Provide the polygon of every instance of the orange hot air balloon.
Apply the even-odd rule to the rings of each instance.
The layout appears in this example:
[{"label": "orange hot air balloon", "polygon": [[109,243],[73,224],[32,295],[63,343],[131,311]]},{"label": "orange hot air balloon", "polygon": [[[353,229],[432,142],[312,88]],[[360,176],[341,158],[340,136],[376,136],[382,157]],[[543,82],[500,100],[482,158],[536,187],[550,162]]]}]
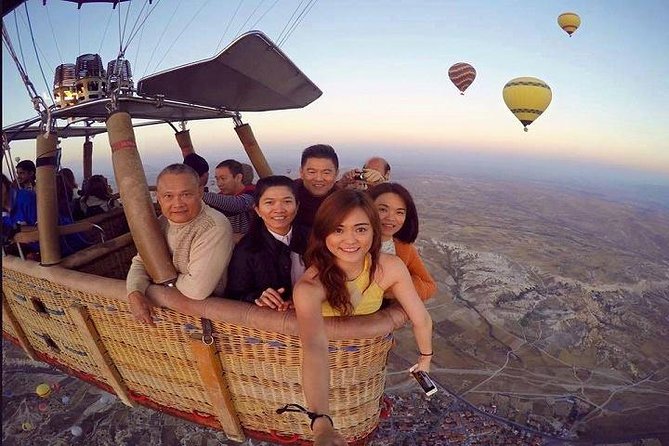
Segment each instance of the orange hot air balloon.
[{"label": "orange hot air balloon", "polygon": [[564,31],[568,33],[570,37],[577,29],[581,23],[580,17],[575,13],[571,12],[567,12],[559,15],[557,20],[558,24]]},{"label": "orange hot air balloon", "polygon": [[464,95],[464,91],[472,84],[476,76],[476,71],[473,66],[467,63],[456,63],[449,68],[448,73],[450,79],[453,83],[460,91],[462,96]]}]

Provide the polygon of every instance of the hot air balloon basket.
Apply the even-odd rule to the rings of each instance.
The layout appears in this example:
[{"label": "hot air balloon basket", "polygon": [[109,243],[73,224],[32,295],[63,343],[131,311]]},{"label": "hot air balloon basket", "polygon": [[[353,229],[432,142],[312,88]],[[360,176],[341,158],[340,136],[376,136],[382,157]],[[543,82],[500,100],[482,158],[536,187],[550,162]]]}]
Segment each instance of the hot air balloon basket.
[{"label": "hot air balloon basket", "polygon": [[[221,321],[212,321],[213,345],[205,347],[201,340],[203,328],[201,319],[164,308],[154,308],[156,327],[143,325],[134,319],[126,302],[104,295],[107,288],[124,289],[122,280],[109,278],[124,276],[134,251],[133,241],[124,235],[91,249],[96,253],[80,253],[76,262],[67,257],[63,262],[70,268],[81,268],[84,272],[57,266],[46,268],[32,262],[15,259],[3,263],[3,334],[35,358],[47,362],[115,394],[128,405],[140,403],[213,428],[224,430],[229,437],[240,439],[243,434],[258,438],[273,437],[269,440],[306,444],[313,440],[308,418],[300,414],[277,414],[276,409],[288,403],[304,404],[301,383],[301,347],[299,337]],[[392,335],[383,335],[370,338],[332,341],[328,347],[331,370],[330,410],[338,429],[349,441],[364,445],[378,424],[381,412],[380,403],[384,388],[387,356],[392,344]],[[222,413],[221,394],[229,401],[229,416],[238,426],[237,437]],[[205,377],[213,369],[220,370],[218,387],[212,387]],[[202,361],[201,348],[211,348],[210,363]]]}]

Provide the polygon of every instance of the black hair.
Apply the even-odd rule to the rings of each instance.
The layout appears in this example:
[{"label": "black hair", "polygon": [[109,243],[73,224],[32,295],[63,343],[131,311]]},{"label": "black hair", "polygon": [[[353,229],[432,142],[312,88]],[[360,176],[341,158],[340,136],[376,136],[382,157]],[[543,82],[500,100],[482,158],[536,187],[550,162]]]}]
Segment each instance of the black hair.
[{"label": "black hair", "polygon": [[183,164],[187,165],[197,172],[198,176],[202,176],[209,171],[209,165],[205,159],[201,156],[195,153],[189,153],[184,159]]},{"label": "black hair", "polygon": [[293,180],[286,176],[280,175],[272,175],[259,179],[255,186],[254,199],[255,205],[259,206],[261,197],[268,188],[281,186],[286,187],[291,191],[297,203],[299,204],[297,190],[294,180]]},{"label": "black hair", "polygon": [[36,172],[36,167],[34,162],[30,160],[21,160],[16,166],[16,168],[19,168],[33,173],[34,175]]},{"label": "black hair", "polygon": [[411,195],[407,189],[398,183],[387,182],[376,185],[366,191],[373,200],[385,193],[393,193],[397,195],[404,201],[406,208],[405,222],[398,232],[393,236],[404,243],[414,243],[417,237],[419,230],[419,220],[415,204]]},{"label": "black hair", "polygon": [[233,177],[235,177],[240,174],[243,175],[243,169],[242,165],[239,161],[232,159],[228,159],[219,163],[216,167],[216,169],[225,167],[229,169]]},{"label": "black hair", "polygon": [[304,167],[306,163],[309,158],[315,158],[330,159],[334,164],[336,169],[339,170],[339,162],[338,157],[332,146],[323,144],[317,144],[306,148],[302,153],[301,158],[301,167]]}]

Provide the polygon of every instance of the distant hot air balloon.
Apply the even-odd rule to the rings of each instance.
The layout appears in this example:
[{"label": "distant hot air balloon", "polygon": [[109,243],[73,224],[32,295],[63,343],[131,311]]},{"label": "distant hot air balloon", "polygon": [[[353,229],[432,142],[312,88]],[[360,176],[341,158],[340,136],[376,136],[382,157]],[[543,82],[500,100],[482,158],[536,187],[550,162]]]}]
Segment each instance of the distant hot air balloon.
[{"label": "distant hot air balloon", "polygon": [[503,89],[503,98],[505,103],[510,110],[523,125],[526,132],[528,126],[544,112],[550,103],[552,98],[552,92],[549,86],[542,80],[532,77],[518,77],[507,82]]},{"label": "distant hot air balloon", "polygon": [[448,73],[450,79],[453,83],[460,91],[462,95],[464,95],[464,91],[472,84],[476,76],[476,71],[473,66],[467,63],[456,63],[449,68]]},{"label": "distant hot air balloon", "polygon": [[559,15],[557,21],[560,27],[571,36],[577,29],[581,23],[580,17],[575,13],[571,12],[567,12]]}]

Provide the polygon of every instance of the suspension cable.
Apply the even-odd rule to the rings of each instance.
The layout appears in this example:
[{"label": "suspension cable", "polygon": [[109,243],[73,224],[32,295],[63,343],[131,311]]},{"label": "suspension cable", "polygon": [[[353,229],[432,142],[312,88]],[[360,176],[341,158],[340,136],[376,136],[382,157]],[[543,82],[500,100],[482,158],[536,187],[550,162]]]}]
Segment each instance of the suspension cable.
[{"label": "suspension cable", "polygon": [[281,42],[277,44],[280,47],[285,43],[295,30],[301,23],[315,5],[318,0],[310,0],[309,2],[292,26]]},{"label": "suspension cable", "polygon": [[158,47],[162,40],[168,29],[170,29],[170,25],[175,15],[178,10],[181,3],[176,1],[176,6],[169,20],[158,39],[144,70],[142,74],[143,76],[149,69],[154,56],[157,52]]},{"label": "suspension cable", "polygon": [[256,29],[256,27],[261,20],[271,11],[278,2],[280,0],[275,0],[273,4],[255,21],[251,28],[252,29]]},{"label": "suspension cable", "polygon": [[243,2],[243,0],[239,0],[237,7],[234,13],[229,20],[227,24],[223,34],[220,39],[216,47],[215,53],[218,53],[220,47],[222,42],[223,42],[224,38],[228,31],[241,6]]},{"label": "suspension cable", "polygon": [[[134,25],[128,40],[124,48],[123,47],[123,52],[125,52],[132,41],[137,35],[141,29],[142,35],[144,30],[144,25],[146,21],[156,8],[161,0],[156,0],[156,2],[153,6],[147,13],[143,20],[139,24],[135,30]],[[140,13],[141,16],[141,10]],[[138,18],[139,20],[139,15]]]},{"label": "suspension cable", "polygon": [[48,83],[40,60],[35,41],[30,18],[27,6],[27,3],[24,3],[24,7],[25,9],[29,27],[31,39],[33,44],[33,46],[37,60],[42,76],[44,82],[48,93],[50,98],[51,98],[52,104],[55,103]]},{"label": "suspension cable", "polygon": [[102,48],[111,20],[114,11],[115,10],[111,9],[106,23],[97,53],[99,54]]},{"label": "suspension cable", "polygon": [[[123,27],[123,31],[120,38],[119,46],[119,50],[122,54],[123,50],[123,40],[125,37],[125,35],[127,24],[128,19],[132,4],[132,0],[129,0],[128,8],[127,8],[124,21]],[[119,2],[119,16],[120,14],[121,2],[120,4]]]},{"label": "suspension cable", "polygon": [[50,15],[48,6],[44,5],[46,10],[48,21],[51,31],[52,35],[57,51],[59,57],[59,61],[60,63],[64,62],[58,43]]},{"label": "suspension cable", "polygon": [[21,79],[25,86],[30,97],[31,101],[37,96],[37,93],[34,86],[30,80],[22,65],[17,56],[11,43],[11,40],[5,26],[2,26],[2,32],[3,42],[15,63],[19,72]]},{"label": "suspension cable", "polygon": [[22,61],[24,66],[26,66],[25,58],[24,57],[24,53],[22,49],[22,45],[20,36],[19,27],[18,29],[17,13],[15,9],[13,13],[15,25],[17,36],[20,52]]},{"label": "suspension cable", "polygon": [[300,8],[304,2],[304,0],[301,0],[300,2],[293,12],[291,16],[284,26],[284,27],[277,37],[276,40],[278,42],[281,40],[284,33],[295,16],[295,15]]},{"label": "suspension cable", "polygon": [[173,41],[166,51],[163,56],[154,68],[153,72],[158,68],[163,61],[174,45],[188,28],[197,16],[210,1],[211,0],[205,0],[196,12],[182,30]]},{"label": "suspension cable", "polygon": [[258,4],[247,18],[245,22],[241,25],[236,35],[237,36],[239,36],[244,28],[251,18],[256,12],[264,2],[264,0],[260,0]]}]

